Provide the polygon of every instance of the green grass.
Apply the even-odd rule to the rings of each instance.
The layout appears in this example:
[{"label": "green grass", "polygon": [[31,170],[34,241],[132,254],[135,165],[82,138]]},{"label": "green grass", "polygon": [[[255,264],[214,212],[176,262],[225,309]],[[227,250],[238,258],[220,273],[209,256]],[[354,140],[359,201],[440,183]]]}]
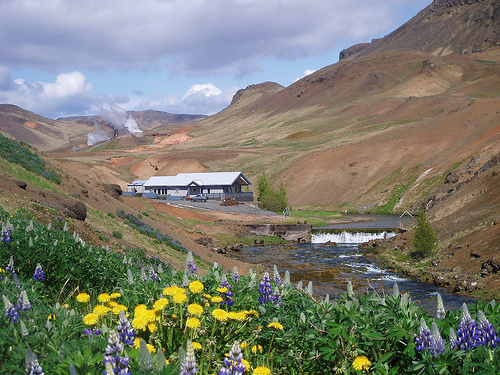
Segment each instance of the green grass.
[{"label": "green grass", "polygon": [[41,176],[29,171],[25,169],[19,165],[8,161],[0,157],[0,170],[5,174],[9,175],[13,178],[21,180],[25,182],[29,185],[42,189],[48,189],[60,193],[61,191],[56,184],[49,181]]}]

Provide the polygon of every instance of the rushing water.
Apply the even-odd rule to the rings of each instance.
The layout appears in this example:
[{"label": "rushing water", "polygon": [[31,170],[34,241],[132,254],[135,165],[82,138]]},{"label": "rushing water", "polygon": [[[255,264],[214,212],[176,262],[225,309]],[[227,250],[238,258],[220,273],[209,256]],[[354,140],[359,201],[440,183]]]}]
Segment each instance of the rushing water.
[{"label": "rushing water", "polygon": [[379,293],[391,293],[394,283],[398,284],[399,290],[403,293],[408,293],[414,301],[431,314],[435,314],[437,293],[441,294],[446,310],[455,310],[461,308],[463,303],[474,303],[474,299],[455,295],[448,292],[444,289],[431,284],[421,282],[414,278],[385,270],[375,261],[365,256],[363,250],[358,248],[358,244],[376,238],[385,238],[395,235],[394,231],[381,231],[352,233],[348,231],[337,233],[321,233],[313,234],[311,243],[274,246],[246,247],[236,256],[241,260],[255,264],[261,264],[269,268],[276,265],[281,275],[288,269],[293,283],[303,281],[304,285],[312,281],[314,294],[336,296],[346,292],[347,282],[351,280],[355,291],[375,291]]}]

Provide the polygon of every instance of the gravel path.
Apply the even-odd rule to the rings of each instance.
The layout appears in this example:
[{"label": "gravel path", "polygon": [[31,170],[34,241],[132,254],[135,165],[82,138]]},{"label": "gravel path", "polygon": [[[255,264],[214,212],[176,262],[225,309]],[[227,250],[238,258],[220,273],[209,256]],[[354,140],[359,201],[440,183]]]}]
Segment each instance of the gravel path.
[{"label": "gravel path", "polygon": [[163,202],[168,203],[173,206],[184,207],[191,207],[199,209],[203,209],[213,211],[225,212],[230,213],[236,213],[252,215],[269,216],[277,216],[277,214],[271,211],[263,210],[256,207],[258,205],[255,203],[244,203],[233,206],[224,206],[220,205],[220,201],[210,200],[206,202],[178,201],[166,201],[158,200],[158,202]]}]

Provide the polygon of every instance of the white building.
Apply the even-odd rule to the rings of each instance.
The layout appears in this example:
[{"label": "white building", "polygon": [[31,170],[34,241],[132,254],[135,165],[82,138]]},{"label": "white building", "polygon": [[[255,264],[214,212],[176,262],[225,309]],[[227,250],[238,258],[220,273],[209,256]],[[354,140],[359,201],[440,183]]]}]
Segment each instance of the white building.
[{"label": "white building", "polygon": [[179,173],[175,176],[153,176],[146,181],[140,180],[135,181],[128,186],[128,191],[132,191],[146,193],[151,193],[157,196],[165,196],[166,199],[177,200],[185,199],[192,195],[201,194],[206,194],[209,199],[221,199],[231,197],[240,201],[253,201],[253,192],[243,191],[243,187],[247,187],[252,184],[242,172],[209,172],[207,173]]}]

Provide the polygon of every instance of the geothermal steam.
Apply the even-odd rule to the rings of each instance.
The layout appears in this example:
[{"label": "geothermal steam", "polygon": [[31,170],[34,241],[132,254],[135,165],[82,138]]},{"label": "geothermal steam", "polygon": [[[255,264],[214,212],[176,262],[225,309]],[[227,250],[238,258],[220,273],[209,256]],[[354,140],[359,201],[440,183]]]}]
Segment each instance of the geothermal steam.
[{"label": "geothermal steam", "polygon": [[[125,132],[133,134],[136,133],[141,132],[137,123],[133,117],[113,102],[109,102],[109,110],[103,106],[101,107],[99,116],[112,128],[120,132]],[[107,132],[97,123],[94,123],[95,132],[89,132],[88,135],[87,145],[89,146],[99,142],[104,141],[110,138]]]}]

